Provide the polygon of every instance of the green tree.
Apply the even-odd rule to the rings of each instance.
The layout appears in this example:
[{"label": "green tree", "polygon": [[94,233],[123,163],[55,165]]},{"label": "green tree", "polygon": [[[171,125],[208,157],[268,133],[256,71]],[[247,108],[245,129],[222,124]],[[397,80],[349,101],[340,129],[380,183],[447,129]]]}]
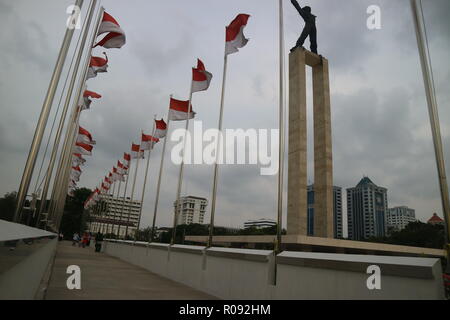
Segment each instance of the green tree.
[{"label": "green tree", "polygon": [[76,232],[81,233],[86,230],[86,218],[83,217],[84,209],[84,203],[92,191],[86,188],[79,188],[74,191],[74,197],[67,197],[63,216],[61,221],[60,230],[64,235],[65,239],[71,239],[72,235]]},{"label": "green tree", "polygon": [[418,221],[409,223],[404,229],[398,231],[394,231],[390,236],[381,238],[374,238],[367,239],[367,241],[400,245],[443,249],[445,242],[445,233],[444,226],[440,225],[434,225]]},{"label": "green tree", "polygon": [[0,219],[11,221],[13,220],[14,213],[16,205],[16,202],[17,192],[9,192],[4,195],[4,197],[0,198]]}]

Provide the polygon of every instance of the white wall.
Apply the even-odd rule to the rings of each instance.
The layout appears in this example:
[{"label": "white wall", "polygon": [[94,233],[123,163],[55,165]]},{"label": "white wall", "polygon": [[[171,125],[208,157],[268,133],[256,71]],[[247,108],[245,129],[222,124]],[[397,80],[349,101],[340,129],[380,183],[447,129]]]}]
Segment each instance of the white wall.
[{"label": "white wall", "polygon": [[[208,248],[196,246],[190,246],[159,244],[112,242],[105,241],[105,253],[142,267],[152,272],[197,289],[222,299],[444,299],[444,293],[441,267],[439,259],[360,255],[333,254],[300,252],[283,252],[277,256],[276,285],[274,283],[275,258],[272,251],[262,250],[219,248]],[[366,273],[368,265],[378,265],[381,270],[381,290],[368,290],[366,283],[370,275]]]}]

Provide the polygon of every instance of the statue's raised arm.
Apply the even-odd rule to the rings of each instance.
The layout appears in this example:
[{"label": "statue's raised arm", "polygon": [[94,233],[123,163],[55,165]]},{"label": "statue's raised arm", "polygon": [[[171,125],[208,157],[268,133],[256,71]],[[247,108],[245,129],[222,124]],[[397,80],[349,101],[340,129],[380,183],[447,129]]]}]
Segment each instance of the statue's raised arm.
[{"label": "statue's raised arm", "polygon": [[307,6],[302,8],[296,0],[291,0],[291,2],[299,13],[305,22],[305,26],[296,44],[296,46],[291,49],[291,53],[293,51],[298,47],[302,47],[308,35],[310,39],[310,48],[312,52],[317,54],[317,39],[316,20],[316,16],[311,13],[311,7]]},{"label": "statue's raised arm", "polygon": [[296,0],[291,0],[291,2],[296,9],[299,13],[302,18],[306,21],[306,14],[303,10],[299,4]]}]

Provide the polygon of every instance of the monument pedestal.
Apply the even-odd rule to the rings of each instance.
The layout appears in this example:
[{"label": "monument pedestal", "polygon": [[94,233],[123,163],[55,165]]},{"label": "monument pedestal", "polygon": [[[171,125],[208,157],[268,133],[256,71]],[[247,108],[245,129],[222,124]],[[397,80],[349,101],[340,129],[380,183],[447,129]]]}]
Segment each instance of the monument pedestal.
[{"label": "monument pedestal", "polygon": [[314,236],[332,238],[334,233],[333,226],[333,188],[331,118],[328,60],[302,48],[298,48],[289,55],[289,141],[288,164],[288,200],[287,233],[293,235],[307,235],[307,143],[306,88],[306,66],[312,67],[313,77],[314,148]]}]

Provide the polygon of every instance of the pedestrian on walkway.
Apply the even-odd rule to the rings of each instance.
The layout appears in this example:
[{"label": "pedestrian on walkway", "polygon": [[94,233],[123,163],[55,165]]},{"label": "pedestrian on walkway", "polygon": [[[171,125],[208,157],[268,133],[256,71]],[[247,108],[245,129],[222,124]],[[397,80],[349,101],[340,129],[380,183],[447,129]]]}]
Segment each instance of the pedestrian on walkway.
[{"label": "pedestrian on walkway", "polygon": [[72,246],[74,246],[79,243],[80,238],[78,233],[74,233],[73,238]]}]

